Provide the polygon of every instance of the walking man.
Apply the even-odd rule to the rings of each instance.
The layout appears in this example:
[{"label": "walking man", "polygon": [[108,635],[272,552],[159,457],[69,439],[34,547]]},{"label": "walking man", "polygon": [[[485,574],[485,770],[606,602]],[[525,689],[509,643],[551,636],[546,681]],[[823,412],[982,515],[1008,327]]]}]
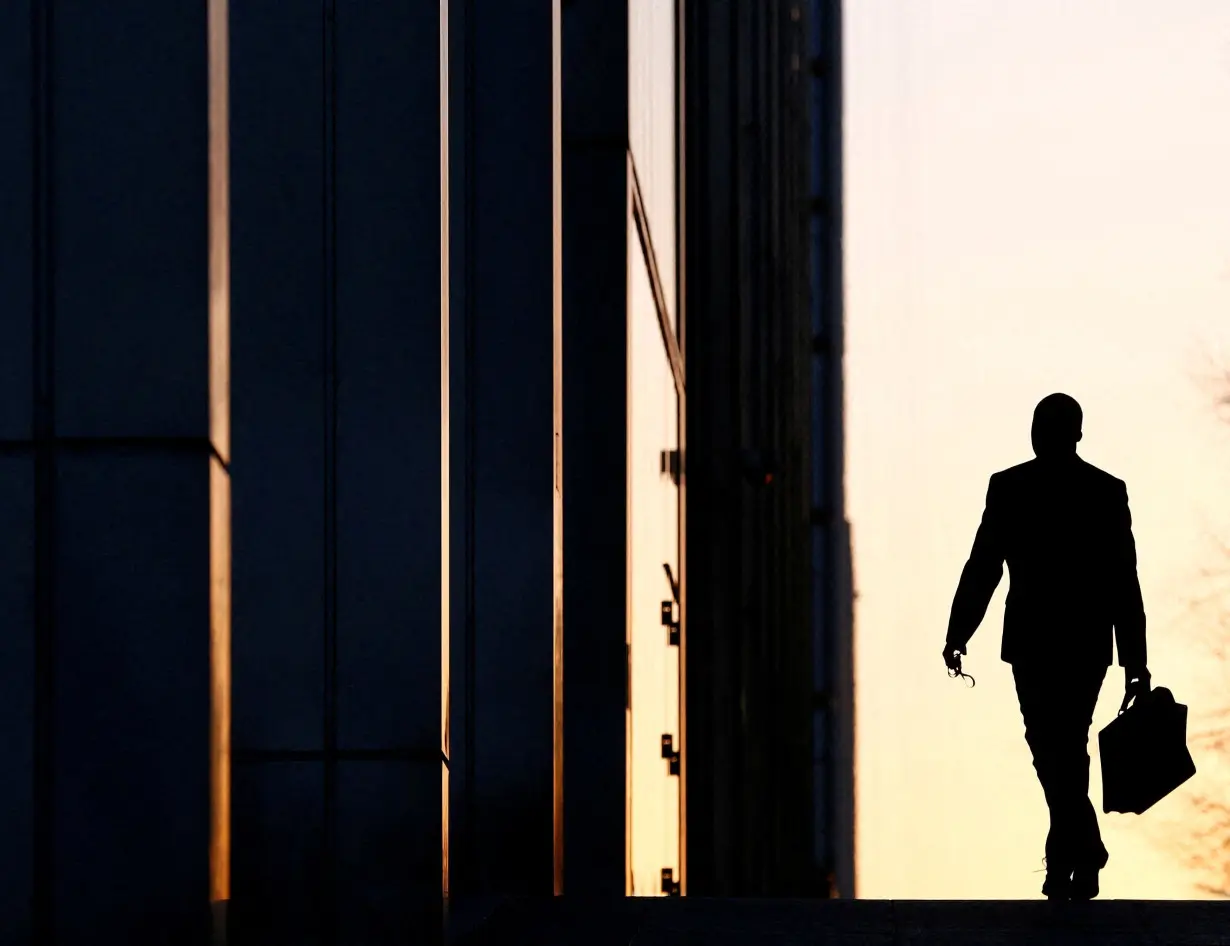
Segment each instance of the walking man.
[{"label": "walking man", "polygon": [[1112,660],[1113,638],[1129,696],[1149,691],[1145,623],[1125,482],[1081,460],[1075,449],[1082,436],[1082,411],[1076,400],[1064,394],[1052,394],[1036,405],[1031,438],[1036,458],[991,476],[983,516],[953,601],[944,651],[945,664],[958,673],[967,644],[981,622],[1007,562],[1011,580],[1005,608],[1001,656],[1012,668],[1027,740],[1050,813],[1050,827],[1045,846],[1047,874],[1042,892],[1050,899],[1091,899],[1098,894],[1098,873],[1109,859],[1089,796],[1088,733],[1100,688]]}]

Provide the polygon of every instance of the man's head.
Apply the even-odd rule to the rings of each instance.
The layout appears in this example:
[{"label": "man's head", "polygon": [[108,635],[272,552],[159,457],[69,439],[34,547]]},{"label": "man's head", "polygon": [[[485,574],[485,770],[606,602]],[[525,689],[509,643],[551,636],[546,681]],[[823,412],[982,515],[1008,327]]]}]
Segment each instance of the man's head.
[{"label": "man's head", "polygon": [[1075,453],[1076,445],[1082,438],[1082,410],[1076,400],[1066,394],[1056,393],[1046,397],[1039,402],[1034,411],[1031,437],[1035,454],[1040,457],[1061,456]]}]

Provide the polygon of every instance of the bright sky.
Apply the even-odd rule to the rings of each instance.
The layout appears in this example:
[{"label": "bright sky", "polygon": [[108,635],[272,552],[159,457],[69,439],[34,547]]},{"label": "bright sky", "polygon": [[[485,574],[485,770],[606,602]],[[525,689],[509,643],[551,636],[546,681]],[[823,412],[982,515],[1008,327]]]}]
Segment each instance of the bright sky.
[{"label": "bright sky", "polygon": [[[1215,541],[1230,540],[1230,426],[1216,420],[1214,371],[1230,364],[1230,2],[1215,0],[852,0],[846,3],[846,199],[848,488],[856,561],[859,896],[880,898],[1039,898],[1046,811],[1024,741],[1009,670],[998,658],[1005,578],[965,662],[978,681],[974,690],[946,677],[940,656],[951,597],[980,516],[989,474],[1031,457],[1028,434],[1033,405],[1045,394],[1065,390],[1083,403],[1086,419],[1081,455],[1127,481],[1135,523],[1153,676],[1191,707],[1189,734],[1208,726],[1208,714],[1230,704],[1230,668],[1210,656],[1216,609],[1189,607],[1218,583],[1201,572],[1230,566]],[[1203,875],[1188,865],[1193,835],[1192,792],[1230,799],[1230,765],[1193,743],[1199,773],[1189,786],[1142,816],[1100,815],[1111,861],[1102,875],[1103,898],[1195,898]],[[1122,671],[1113,667],[1094,718],[1093,733],[1110,721],[1122,695]],[[1095,734],[1093,799],[1101,811]]]}]

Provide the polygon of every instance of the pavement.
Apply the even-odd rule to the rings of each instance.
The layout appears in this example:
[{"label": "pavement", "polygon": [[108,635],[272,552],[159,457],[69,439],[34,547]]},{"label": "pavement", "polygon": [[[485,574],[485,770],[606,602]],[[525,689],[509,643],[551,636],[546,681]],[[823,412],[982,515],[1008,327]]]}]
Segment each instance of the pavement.
[{"label": "pavement", "polygon": [[603,900],[564,897],[453,904],[450,911],[448,942],[459,946],[763,946],[1055,946],[1230,946],[1230,901],[1155,901],[1097,900],[1089,902],[1011,901],[737,900],[694,898],[634,898]]}]

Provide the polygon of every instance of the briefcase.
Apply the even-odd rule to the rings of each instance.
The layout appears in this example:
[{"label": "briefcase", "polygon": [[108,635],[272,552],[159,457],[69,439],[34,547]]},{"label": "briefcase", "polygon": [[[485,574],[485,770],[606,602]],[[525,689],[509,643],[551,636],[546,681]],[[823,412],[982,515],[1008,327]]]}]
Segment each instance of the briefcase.
[{"label": "briefcase", "polygon": [[1187,706],[1177,703],[1169,689],[1158,687],[1139,697],[1098,734],[1102,771],[1104,812],[1142,813],[1194,775],[1196,768],[1186,744]]}]

